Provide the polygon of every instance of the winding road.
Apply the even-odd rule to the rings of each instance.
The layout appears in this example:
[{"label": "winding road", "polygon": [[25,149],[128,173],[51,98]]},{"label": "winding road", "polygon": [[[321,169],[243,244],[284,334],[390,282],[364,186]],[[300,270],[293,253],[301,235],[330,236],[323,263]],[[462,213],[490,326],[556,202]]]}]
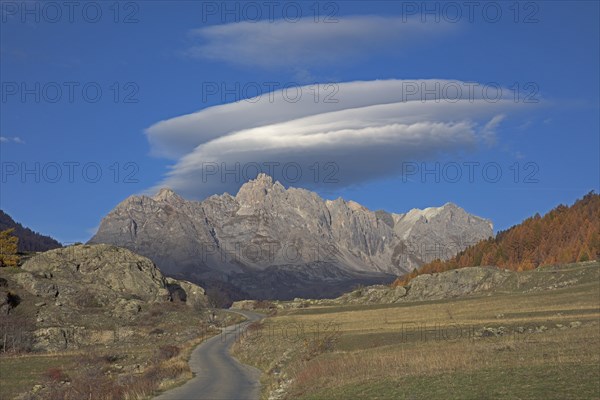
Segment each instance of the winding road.
[{"label": "winding road", "polygon": [[157,400],[258,400],[260,392],[260,382],[261,370],[240,363],[230,355],[229,350],[234,341],[247,327],[252,322],[261,319],[263,315],[249,311],[231,310],[245,316],[248,320],[236,325],[225,328],[222,333],[205,341],[193,350],[189,361],[190,369],[194,373],[194,377],[183,385],[168,391],[153,399]]}]

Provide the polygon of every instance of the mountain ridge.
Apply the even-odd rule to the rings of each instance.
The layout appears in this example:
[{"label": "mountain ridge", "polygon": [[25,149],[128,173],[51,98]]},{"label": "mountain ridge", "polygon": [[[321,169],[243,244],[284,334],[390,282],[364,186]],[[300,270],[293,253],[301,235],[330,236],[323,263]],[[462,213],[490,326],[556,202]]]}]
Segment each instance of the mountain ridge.
[{"label": "mountain ridge", "polygon": [[[90,243],[105,243],[126,247],[153,260],[166,273],[205,284],[213,280],[230,283],[257,298],[276,298],[304,296],[335,296],[338,290],[347,289],[349,284],[382,282],[434,259],[454,255],[468,245],[493,235],[491,221],[469,214],[461,208],[451,203],[422,210],[413,209],[405,214],[396,214],[383,211],[374,212],[356,202],[342,199],[326,200],[309,190],[284,186],[264,173],[243,184],[235,197],[229,194],[213,195],[201,201],[185,200],[170,189],[163,188],[154,196],[130,196],[117,205],[102,221]],[[282,275],[281,282],[266,283],[265,270],[278,271]]]}]

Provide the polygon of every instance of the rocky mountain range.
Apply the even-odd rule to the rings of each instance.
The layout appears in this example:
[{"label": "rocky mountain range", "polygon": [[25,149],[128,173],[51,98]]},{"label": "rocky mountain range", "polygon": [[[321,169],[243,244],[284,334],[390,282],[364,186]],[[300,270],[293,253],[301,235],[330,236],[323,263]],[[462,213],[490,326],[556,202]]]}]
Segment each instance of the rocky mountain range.
[{"label": "rocky mountain range", "polygon": [[261,173],[257,178],[244,184],[234,197],[227,193],[209,197],[202,201],[187,201],[169,189],[162,189],[154,196],[131,196],[123,201],[104,218],[90,243],[104,243],[125,247],[154,261],[165,274],[186,279],[206,287],[216,286],[229,294],[231,299],[249,298],[290,299],[296,297],[334,297],[359,284],[380,283],[435,259],[447,259],[472,244],[493,235],[493,227],[490,221],[470,214],[452,203],[422,210],[414,209],[404,214],[372,211],[353,201],[323,199],[313,192],[297,188],[287,188]]}]

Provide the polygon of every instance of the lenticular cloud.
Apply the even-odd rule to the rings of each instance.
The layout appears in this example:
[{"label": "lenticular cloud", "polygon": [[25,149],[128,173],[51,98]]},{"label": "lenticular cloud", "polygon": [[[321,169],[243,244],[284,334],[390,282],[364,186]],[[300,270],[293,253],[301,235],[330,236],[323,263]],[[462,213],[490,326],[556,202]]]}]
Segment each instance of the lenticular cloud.
[{"label": "lenticular cloud", "polygon": [[297,87],[293,92],[282,90],[241,101],[207,108],[198,112],[158,122],[145,130],[154,154],[177,160],[162,181],[153,188],[167,186],[189,197],[201,198],[214,193],[235,192],[244,181],[253,178],[259,171],[268,173],[286,185],[316,188],[325,185],[332,189],[399,174],[403,162],[431,159],[444,154],[476,148],[480,142],[493,142],[494,131],[504,116],[519,106],[512,101],[510,92],[497,86],[442,80],[377,80]]}]

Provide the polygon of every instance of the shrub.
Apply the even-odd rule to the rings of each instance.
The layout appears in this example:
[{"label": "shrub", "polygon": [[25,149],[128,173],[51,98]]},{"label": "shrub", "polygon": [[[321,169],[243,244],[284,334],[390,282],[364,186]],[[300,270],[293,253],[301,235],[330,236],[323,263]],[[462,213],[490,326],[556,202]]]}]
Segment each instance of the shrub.
[{"label": "shrub", "polygon": [[124,359],[128,357],[126,355],[112,354],[106,354],[101,357],[101,359],[105,362],[111,364]]},{"label": "shrub", "polygon": [[35,325],[31,319],[21,316],[10,314],[0,314],[0,352],[8,352],[19,353],[31,351],[34,341],[32,332],[35,328]]},{"label": "shrub", "polygon": [[303,357],[306,362],[317,356],[324,353],[333,351],[342,333],[334,326],[328,326],[323,332],[311,339],[304,339],[304,352]]},{"label": "shrub", "polygon": [[18,243],[18,239],[15,235],[14,237],[13,234],[14,229],[8,229],[0,232],[0,267],[16,267],[19,262],[19,257],[17,254]]},{"label": "shrub", "polygon": [[177,356],[180,352],[180,348],[174,345],[163,345],[158,348],[156,358],[160,361],[168,360]]},{"label": "shrub", "polygon": [[47,378],[53,382],[58,382],[67,381],[69,380],[68,376],[64,373],[62,369],[57,367],[52,367],[45,371],[43,375]]}]

